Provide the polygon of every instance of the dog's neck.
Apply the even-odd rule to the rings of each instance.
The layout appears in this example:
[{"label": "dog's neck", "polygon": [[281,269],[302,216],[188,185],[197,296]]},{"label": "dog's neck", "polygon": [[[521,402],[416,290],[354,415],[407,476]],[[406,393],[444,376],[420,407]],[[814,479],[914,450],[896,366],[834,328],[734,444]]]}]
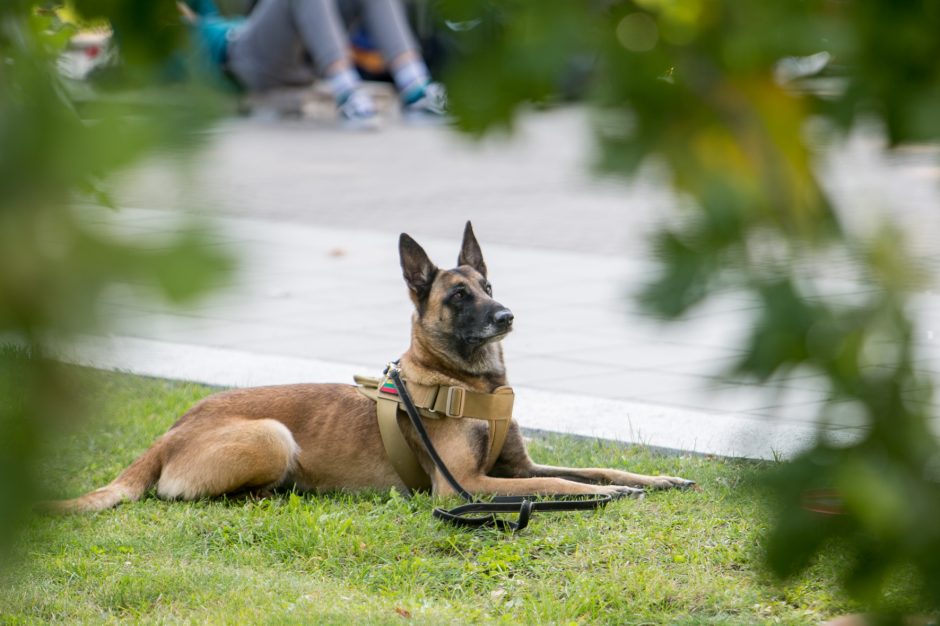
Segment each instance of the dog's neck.
[{"label": "dog's neck", "polygon": [[459,386],[488,394],[498,387],[507,385],[507,381],[501,343],[497,342],[483,345],[475,351],[470,360],[457,360],[430,345],[417,334],[413,332],[410,347],[401,358],[401,367],[405,378],[422,384]]}]

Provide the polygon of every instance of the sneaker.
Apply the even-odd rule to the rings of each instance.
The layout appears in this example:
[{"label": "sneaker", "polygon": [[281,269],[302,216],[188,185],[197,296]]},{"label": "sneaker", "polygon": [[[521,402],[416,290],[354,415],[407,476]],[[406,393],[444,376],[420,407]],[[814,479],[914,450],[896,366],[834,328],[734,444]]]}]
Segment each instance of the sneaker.
[{"label": "sneaker", "polygon": [[431,82],[424,86],[419,96],[408,103],[403,104],[402,114],[405,121],[418,122],[445,122],[449,121],[447,106],[447,98],[445,88],[439,83]]},{"label": "sneaker", "polygon": [[337,112],[340,125],[346,128],[358,130],[376,130],[379,125],[379,117],[372,98],[361,89],[355,89],[337,104]]}]

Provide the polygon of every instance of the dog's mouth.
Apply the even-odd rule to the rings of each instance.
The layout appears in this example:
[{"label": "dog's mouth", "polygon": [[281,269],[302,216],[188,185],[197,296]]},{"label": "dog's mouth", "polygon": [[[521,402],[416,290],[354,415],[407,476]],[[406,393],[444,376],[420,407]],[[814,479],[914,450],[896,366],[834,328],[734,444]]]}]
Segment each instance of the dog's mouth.
[{"label": "dog's mouth", "polygon": [[512,331],[512,326],[506,329],[494,331],[493,333],[485,335],[479,335],[467,336],[463,339],[466,343],[475,347],[501,340]]}]

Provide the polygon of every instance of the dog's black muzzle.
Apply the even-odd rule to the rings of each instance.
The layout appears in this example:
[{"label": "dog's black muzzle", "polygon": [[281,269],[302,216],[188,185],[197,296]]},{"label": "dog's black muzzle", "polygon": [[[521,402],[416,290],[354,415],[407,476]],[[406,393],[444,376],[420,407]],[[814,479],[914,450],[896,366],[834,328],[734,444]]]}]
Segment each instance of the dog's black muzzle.
[{"label": "dog's black muzzle", "polygon": [[513,313],[507,308],[504,307],[497,310],[493,313],[492,320],[495,327],[501,332],[505,332],[511,329],[513,323],[514,317]]}]

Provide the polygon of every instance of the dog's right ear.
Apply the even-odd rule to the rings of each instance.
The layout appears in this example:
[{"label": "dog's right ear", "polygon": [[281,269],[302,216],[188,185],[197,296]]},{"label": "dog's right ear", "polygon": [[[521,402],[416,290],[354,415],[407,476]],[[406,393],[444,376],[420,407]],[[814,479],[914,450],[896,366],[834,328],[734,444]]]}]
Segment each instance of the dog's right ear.
[{"label": "dog's right ear", "polygon": [[487,276],[487,268],[483,258],[482,252],[473,231],[471,222],[468,220],[466,224],[460,253],[458,259],[458,266],[465,265],[472,267],[485,277]]},{"label": "dog's right ear", "polygon": [[424,300],[429,293],[438,269],[430,260],[423,248],[407,234],[401,233],[399,244],[400,260],[404,279],[409,288],[416,297],[417,302]]}]

